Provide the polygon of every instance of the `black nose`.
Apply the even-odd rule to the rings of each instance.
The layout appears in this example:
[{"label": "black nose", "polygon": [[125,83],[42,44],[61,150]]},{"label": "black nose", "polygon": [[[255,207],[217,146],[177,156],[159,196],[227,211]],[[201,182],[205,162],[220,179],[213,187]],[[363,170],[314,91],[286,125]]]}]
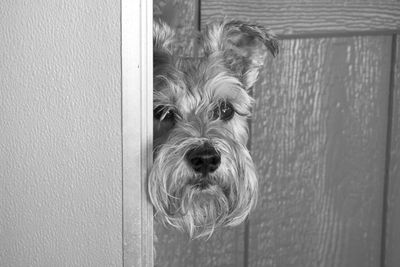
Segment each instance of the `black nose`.
[{"label": "black nose", "polygon": [[189,150],[186,155],[186,159],[190,165],[194,170],[196,172],[202,173],[204,175],[214,172],[219,166],[221,162],[221,158],[219,154],[214,147],[207,143],[199,147]]}]

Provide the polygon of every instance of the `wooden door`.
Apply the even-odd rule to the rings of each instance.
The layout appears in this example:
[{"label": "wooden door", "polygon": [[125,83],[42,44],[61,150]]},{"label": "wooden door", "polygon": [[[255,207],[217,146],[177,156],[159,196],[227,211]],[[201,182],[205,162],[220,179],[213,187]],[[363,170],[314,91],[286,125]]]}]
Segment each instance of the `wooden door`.
[{"label": "wooden door", "polygon": [[[186,236],[156,225],[156,266],[313,266],[398,266],[400,241],[400,121],[399,59],[400,3],[395,1],[346,1],[254,0],[250,1],[222,0],[183,1],[156,1],[156,6],[176,15],[163,14],[166,19],[172,18],[181,34],[210,22],[228,17],[254,21],[270,28],[282,38],[282,53],[275,59],[267,58],[266,67],[253,91],[256,101],[252,123],[250,148],[259,173],[259,202],[246,224],[238,227],[219,231],[208,241],[188,241]],[[182,22],[177,14],[191,18],[191,23]]]}]

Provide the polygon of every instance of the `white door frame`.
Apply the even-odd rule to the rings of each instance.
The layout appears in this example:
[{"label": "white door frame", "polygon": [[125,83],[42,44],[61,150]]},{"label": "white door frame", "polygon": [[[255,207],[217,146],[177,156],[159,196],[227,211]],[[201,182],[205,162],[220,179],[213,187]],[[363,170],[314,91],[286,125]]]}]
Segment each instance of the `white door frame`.
[{"label": "white door frame", "polygon": [[138,266],[149,267],[153,266],[153,210],[147,196],[147,175],[152,163],[152,71],[153,67],[152,58],[153,49],[152,42],[152,11],[153,1],[143,0],[134,1],[130,0],[121,0],[121,20],[122,92],[122,126],[123,178],[123,260],[124,266]]}]

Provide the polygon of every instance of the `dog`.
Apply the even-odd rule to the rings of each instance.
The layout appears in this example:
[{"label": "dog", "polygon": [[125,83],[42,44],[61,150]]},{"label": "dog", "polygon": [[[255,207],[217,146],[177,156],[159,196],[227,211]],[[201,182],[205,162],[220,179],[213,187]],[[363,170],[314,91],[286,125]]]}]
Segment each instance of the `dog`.
[{"label": "dog", "polygon": [[174,32],[163,21],[155,21],[153,29],[154,63],[154,98],[153,102],[154,130],[154,164],[150,173],[148,183],[149,196],[155,210],[155,217],[163,223],[188,233],[191,238],[210,237],[216,228],[224,226],[237,226],[245,220],[256,203],[258,184],[254,165],[247,147],[248,135],[248,121],[254,101],[249,92],[257,80],[259,70],[263,65],[268,51],[274,56],[278,55],[279,47],[277,38],[265,28],[259,25],[226,19],[221,22],[208,25],[199,37],[199,43],[204,56],[195,58],[180,57],[173,54]]}]

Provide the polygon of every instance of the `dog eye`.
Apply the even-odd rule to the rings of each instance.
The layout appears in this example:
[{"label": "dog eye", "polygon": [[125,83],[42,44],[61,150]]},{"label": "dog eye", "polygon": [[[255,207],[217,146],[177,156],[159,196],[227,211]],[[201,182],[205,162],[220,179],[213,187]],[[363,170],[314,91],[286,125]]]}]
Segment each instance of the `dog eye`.
[{"label": "dog eye", "polygon": [[175,120],[175,112],[174,114],[173,110],[167,108],[167,107],[160,105],[162,106],[157,106],[153,111],[153,115],[155,119],[162,121],[171,121]]},{"label": "dog eye", "polygon": [[222,101],[218,104],[220,105],[216,107],[213,113],[213,118],[215,119],[220,118],[221,120],[228,121],[232,119],[234,115],[235,111],[232,104],[230,102],[224,101]]},{"label": "dog eye", "polygon": [[221,103],[220,108],[220,118],[223,120],[227,121],[231,119],[234,115],[234,111],[233,107],[231,103],[225,101]]}]

